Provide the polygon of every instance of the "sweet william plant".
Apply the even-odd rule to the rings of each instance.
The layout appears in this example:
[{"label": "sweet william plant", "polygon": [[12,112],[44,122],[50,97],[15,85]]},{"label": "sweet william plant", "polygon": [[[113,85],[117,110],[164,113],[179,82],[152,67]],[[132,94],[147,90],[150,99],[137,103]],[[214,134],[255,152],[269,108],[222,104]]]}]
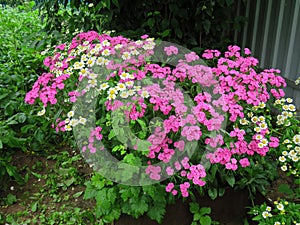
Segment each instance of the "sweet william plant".
[{"label": "sweet william plant", "polygon": [[[284,139],[291,139],[298,134],[297,123],[293,124],[288,122],[294,115],[296,109],[290,100],[283,100],[284,92],[282,88],[286,86],[284,79],[279,75],[280,71],[275,69],[266,69],[258,72],[258,60],[252,56],[249,49],[242,50],[237,46],[230,46],[223,56],[218,50],[205,50],[201,58],[193,52],[184,51],[178,46],[170,43],[162,45],[146,35],[142,36],[140,40],[134,41],[121,36],[112,36],[92,31],[78,34],[70,43],[64,43],[55,47],[53,54],[44,59],[44,63],[50,71],[41,75],[26,96],[25,101],[30,104],[39,104],[41,109],[37,114],[53,119],[52,127],[58,132],[69,132],[77,129],[77,142],[83,154],[88,156],[93,165],[105,167],[105,160],[101,159],[101,154],[110,153],[116,160],[140,168],[116,175],[113,183],[107,181],[98,174],[99,183],[92,181],[86,185],[90,193],[94,189],[103,194],[101,198],[95,193],[86,195],[87,198],[96,198],[98,205],[106,201],[106,205],[98,208],[97,215],[106,217],[107,221],[117,219],[122,212],[137,217],[147,212],[149,217],[161,222],[164,212],[164,207],[158,208],[160,215],[149,214],[150,206],[157,207],[153,190],[163,190],[169,195],[163,194],[162,198],[171,199],[175,196],[186,198],[193,195],[194,190],[202,191],[207,190],[212,199],[224,193],[224,189],[218,189],[224,181],[233,187],[241,181],[247,181],[247,176],[255,169],[263,167],[262,163],[271,151],[281,152]],[[153,181],[151,192],[143,191],[144,187],[132,187],[118,183],[135,183],[138,177],[145,177]],[[142,206],[136,209],[131,206],[121,207],[126,201],[125,193],[134,195],[132,203]],[[271,111],[275,106],[283,116],[278,117]],[[109,169],[109,175],[114,174],[123,164],[118,167]],[[108,191],[114,193],[114,198],[109,197]],[[87,106],[96,102],[93,109]],[[116,206],[113,214],[111,210],[112,205]],[[93,127],[86,125],[93,121]]]}]

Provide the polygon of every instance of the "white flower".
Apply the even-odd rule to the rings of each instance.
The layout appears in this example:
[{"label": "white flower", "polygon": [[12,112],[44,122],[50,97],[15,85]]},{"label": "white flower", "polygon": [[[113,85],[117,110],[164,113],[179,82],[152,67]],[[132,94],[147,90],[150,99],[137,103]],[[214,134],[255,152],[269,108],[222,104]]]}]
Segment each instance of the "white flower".
[{"label": "white flower", "polygon": [[143,90],[141,94],[141,97],[144,98],[148,98],[150,96],[148,91],[144,90]]},{"label": "white flower", "polygon": [[263,102],[262,101],[259,105],[260,108],[265,108],[266,104]]},{"label": "white flower", "polygon": [[287,98],[286,101],[288,103],[292,103],[293,101],[293,99],[289,98]]},{"label": "white flower", "polygon": [[292,161],[297,162],[299,159],[299,157],[295,155],[295,156],[292,157]]},{"label": "white flower", "polygon": [[117,95],[118,94],[118,90],[114,88],[110,88],[107,93],[109,94],[107,95]]},{"label": "white flower", "polygon": [[97,80],[95,79],[90,79],[92,80],[88,80],[88,83],[93,87],[95,87],[97,84]]},{"label": "white flower", "polygon": [[257,140],[261,140],[263,137],[263,136],[259,134],[255,136],[256,141]]},{"label": "white flower", "polygon": [[259,142],[263,144],[263,146],[267,146],[268,144],[267,138],[266,140],[265,138],[263,139]]},{"label": "white flower", "polygon": [[282,108],[284,110],[288,110],[289,109],[288,105],[283,105]]},{"label": "white flower", "polygon": [[121,79],[124,80],[129,78],[130,76],[130,74],[125,72],[122,72],[120,76]]},{"label": "white flower", "polygon": [[124,83],[120,83],[117,85],[117,89],[120,91],[122,91],[126,90],[126,85]]},{"label": "white flower", "polygon": [[89,7],[93,7],[94,5],[95,4],[91,3],[87,6]]},{"label": "white flower", "polygon": [[280,162],[285,162],[286,160],[287,159],[283,156],[280,156],[279,159]]},{"label": "white flower", "polygon": [[257,123],[259,120],[257,116],[255,116],[251,118],[251,120],[253,123]]},{"label": "white flower", "polygon": [[86,122],[87,121],[86,118],[80,117],[79,118],[79,122],[78,120],[79,123],[84,125]]},{"label": "white flower", "polygon": [[68,117],[70,118],[74,116],[74,111],[69,111],[67,114]]},{"label": "white flower", "polygon": [[292,111],[296,111],[296,109],[295,105],[291,104],[289,104],[288,107],[289,110]]},{"label": "white flower", "polygon": [[259,133],[261,130],[261,128],[259,127],[255,127],[254,130],[255,132]]},{"label": "white flower", "polygon": [[123,52],[122,57],[123,60],[127,60],[130,59],[131,55],[129,52]]},{"label": "white flower", "polygon": [[109,56],[110,54],[110,50],[108,49],[104,49],[102,53],[103,56]]},{"label": "white flower", "polygon": [[263,122],[264,123],[260,123],[259,126],[261,129],[267,129],[268,128],[267,124]]},{"label": "white flower", "polygon": [[263,218],[265,218],[269,217],[269,213],[270,214],[268,211],[264,211],[262,214]]},{"label": "white flower", "polygon": [[241,118],[243,119],[239,119],[241,120],[239,121],[241,125],[245,125],[249,124],[249,121],[245,118]]},{"label": "white flower", "polygon": [[118,50],[122,48],[124,46],[121,44],[117,44],[116,46],[115,44],[115,49]]},{"label": "white flower", "polygon": [[125,83],[127,87],[132,87],[134,84],[134,82],[132,81],[129,81],[125,82]]},{"label": "white flower", "polygon": [[269,213],[271,211],[271,207],[269,206],[267,206],[266,209]]},{"label": "white flower", "polygon": [[71,119],[69,124],[73,127],[77,126],[79,122],[78,119]]},{"label": "white flower", "polygon": [[296,135],[293,137],[293,141],[294,143],[299,145],[300,143],[300,135],[298,135],[300,134]]},{"label": "white flower", "polygon": [[39,116],[40,116],[44,115],[46,110],[45,109],[44,107],[43,109],[36,114]]},{"label": "white flower", "polygon": [[281,166],[281,170],[285,172],[286,170],[287,172],[287,168],[288,169],[286,165],[282,165],[284,166]]},{"label": "white flower", "polygon": [[136,93],[135,90],[131,89],[129,90],[128,91],[128,95],[131,96],[132,96]]},{"label": "white flower", "polygon": [[72,129],[71,125],[67,124],[66,126],[65,124],[65,130],[67,131],[71,131]]},{"label": "white flower", "polygon": [[96,79],[97,78],[97,74],[93,73],[90,73],[89,75],[89,79]]},{"label": "white flower", "polygon": [[101,46],[108,46],[106,47],[110,46],[110,42],[108,40],[104,40],[101,44],[103,45]]},{"label": "white flower", "polygon": [[276,207],[277,207],[277,209],[281,211],[285,209],[284,208],[283,204],[279,203]]},{"label": "white flower", "polygon": [[121,98],[128,98],[129,95],[128,92],[123,92],[120,94]]},{"label": "white flower", "polygon": [[87,61],[87,65],[90,67],[92,67],[94,65],[95,61],[95,57],[91,57],[93,58],[89,58]]},{"label": "white flower", "polygon": [[108,100],[113,100],[117,97],[116,96],[115,94],[111,94],[109,95],[108,96]]},{"label": "white flower", "polygon": [[102,83],[100,86],[100,90],[106,90],[108,87],[109,89],[109,87],[108,83]]}]

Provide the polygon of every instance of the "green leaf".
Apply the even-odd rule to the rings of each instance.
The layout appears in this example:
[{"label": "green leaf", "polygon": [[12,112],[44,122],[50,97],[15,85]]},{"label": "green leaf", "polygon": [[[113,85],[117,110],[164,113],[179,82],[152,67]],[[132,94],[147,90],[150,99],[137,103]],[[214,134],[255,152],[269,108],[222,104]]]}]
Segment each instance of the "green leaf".
[{"label": "green leaf", "polygon": [[0,149],[3,149],[3,144],[1,140],[0,141]]},{"label": "green leaf", "polygon": [[233,187],[235,183],[235,179],[234,175],[229,175],[231,176],[225,176],[225,178],[228,184],[232,187]]},{"label": "green leaf", "polygon": [[200,211],[198,212],[202,215],[209,214],[211,213],[211,208],[209,207],[201,207]]},{"label": "green leaf", "polygon": [[141,198],[131,198],[130,200],[131,208],[137,215],[141,215],[147,211],[148,211],[148,204],[147,204],[144,196]]},{"label": "green leaf", "polygon": [[217,189],[216,188],[212,188],[208,190],[208,194],[211,199],[213,200],[217,198],[218,194]]},{"label": "green leaf", "polygon": [[32,170],[31,173],[37,178],[39,179],[43,176],[41,174],[33,172]]},{"label": "green leaf", "polygon": [[82,195],[83,191],[79,191],[81,192],[78,192],[74,194],[73,195],[74,198],[77,198]]},{"label": "green leaf", "polygon": [[21,123],[24,123],[26,121],[26,117],[25,113],[19,113],[18,117],[18,121]]},{"label": "green leaf", "polygon": [[195,213],[193,217],[193,221],[199,221],[201,219],[202,215],[199,213]]},{"label": "green leaf", "polygon": [[115,129],[112,129],[109,134],[108,137],[109,141],[110,140],[117,135],[115,133],[114,130]]},{"label": "green leaf", "polygon": [[74,183],[75,179],[74,177],[73,177],[69,179],[64,181],[64,184],[68,187],[72,185]]},{"label": "green leaf", "polygon": [[190,209],[189,207],[191,213],[195,214],[195,213],[199,211],[200,208],[198,203],[191,202],[189,205],[190,205]]},{"label": "green leaf", "polygon": [[148,211],[147,214],[148,215],[150,219],[155,220],[159,223],[161,223],[164,217],[166,210],[166,208],[164,204],[157,204],[153,206],[150,206]]},{"label": "green leaf", "polygon": [[120,8],[119,1],[117,0],[112,0],[112,3],[119,8]]},{"label": "green leaf", "polygon": [[220,188],[218,189],[219,193],[219,197],[222,197],[225,193],[225,188]]},{"label": "green leaf", "polygon": [[204,216],[200,218],[200,224],[203,225],[211,225],[211,221],[212,223],[210,216]]},{"label": "green leaf", "polygon": [[6,201],[7,205],[11,205],[16,202],[17,202],[17,199],[15,195],[9,193],[6,198]]},{"label": "green leaf", "polygon": [[38,201],[37,201],[34,203],[33,204],[31,207],[31,211],[33,212],[36,212],[38,207]]}]

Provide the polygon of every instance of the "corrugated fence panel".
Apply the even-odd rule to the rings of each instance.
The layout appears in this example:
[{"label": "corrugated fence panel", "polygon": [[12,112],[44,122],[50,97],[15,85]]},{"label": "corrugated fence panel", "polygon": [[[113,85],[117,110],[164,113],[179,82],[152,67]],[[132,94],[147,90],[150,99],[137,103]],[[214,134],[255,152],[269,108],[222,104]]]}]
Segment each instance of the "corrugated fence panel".
[{"label": "corrugated fence panel", "polygon": [[300,0],[239,0],[237,14],[248,17],[248,21],[242,30],[234,34],[235,43],[243,47],[247,47],[251,49],[254,56],[260,60],[260,66],[263,68],[279,68],[282,72],[281,74],[287,81],[288,86],[285,90],[287,97],[293,97],[299,112],[300,106],[300,86],[294,85],[294,81],[300,76]]}]

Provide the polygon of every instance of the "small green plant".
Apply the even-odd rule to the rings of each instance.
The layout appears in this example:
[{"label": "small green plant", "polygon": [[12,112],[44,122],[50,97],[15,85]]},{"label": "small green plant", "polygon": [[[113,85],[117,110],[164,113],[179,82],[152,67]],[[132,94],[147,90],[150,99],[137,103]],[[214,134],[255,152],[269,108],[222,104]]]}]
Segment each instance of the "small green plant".
[{"label": "small green plant", "polygon": [[96,173],[92,176],[91,180],[86,182],[86,189],[84,195],[84,199],[95,199],[96,201],[95,214],[97,218],[101,218],[102,224],[106,223],[110,223],[118,219],[121,214],[126,214],[131,216],[137,218],[145,214],[151,219],[161,223],[165,213],[167,204],[173,202],[174,198],[166,198],[166,193],[164,190],[164,186],[160,184],[150,185],[141,187],[139,186],[133,186],[133,187],[120,184],[115,184],[111,181],[102,177],[100,174]]},{"label": "small green plant", "polygon": [[249,214],[253,216],[252,220],[257,221],[259,225],[293,225],[291,224],[299,225],[300,223],[300,204],[289,202],[283,199],[282,199],[278,201],[274,201],[274,207],[270,206],[265,203],[261,205],[253,207],[250,211]]},{"label": "small green plant", "polygon": [[190,211],[193,215],[193,223],[192,221],[191,225],[204,225],[219,224],[218,222],[214,221],[213,222],[210,216],[211,210],[211,208],[209,207],[200,207],[198,203],[192,202],[189,205],[189,209]]}]

